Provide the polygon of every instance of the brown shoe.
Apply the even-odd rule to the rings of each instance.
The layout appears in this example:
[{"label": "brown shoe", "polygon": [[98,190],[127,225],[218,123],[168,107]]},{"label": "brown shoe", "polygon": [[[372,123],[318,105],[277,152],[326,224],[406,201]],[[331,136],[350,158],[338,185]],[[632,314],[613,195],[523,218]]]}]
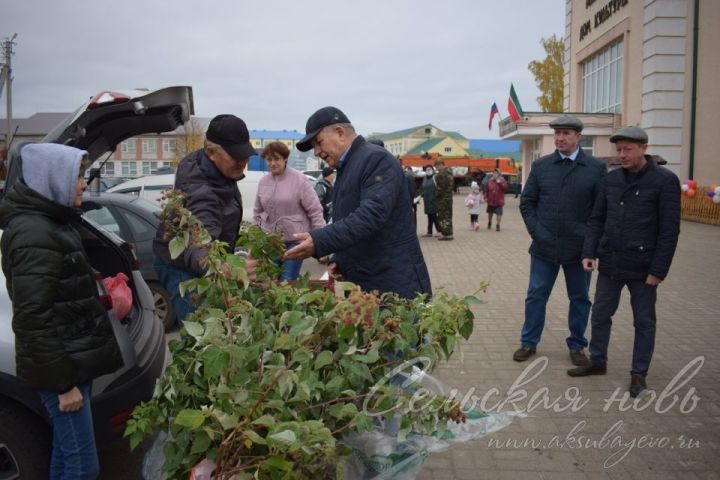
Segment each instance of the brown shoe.
[{"label": "brown shoe", "polygon": [[582,366],[575,368],[567,370],[567,374],[572,377],[582,377],[592,375],[602,375],[606,374],[606,365],[602,365],[589,363],[588,365]]},{"label": "brown shoe", "polygon": [[513,356],[513,360],[518,362],[522,362],[527,360],[536,353],[536,348],[523,345],[519,349],[514,352]]},{"label": "brown shoe", "polygon": [[641,394],[642,392],[646,390],[647,386],[646,387],[645,377],[639,374],[631,374],[631,383],[629,388],[630,396],[634,398]]},{"label": "brown shoe", "polygon": [[589,364],[588,358],[587,357],[582,349],[571,349],[569,353],[571,361],[574,365],[579,366],[585,366]]}]

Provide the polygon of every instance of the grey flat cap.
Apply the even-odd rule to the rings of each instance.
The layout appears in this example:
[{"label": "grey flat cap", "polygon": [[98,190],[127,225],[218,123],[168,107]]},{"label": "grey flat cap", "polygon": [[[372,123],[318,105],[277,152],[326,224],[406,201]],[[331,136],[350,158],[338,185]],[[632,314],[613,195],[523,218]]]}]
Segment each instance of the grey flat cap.
[{"label": "grey flat cap", "polygon": [[648,136],[646,132],[641,128],[636,126],[629,126],[621,128],[614,132],[610,138],[610,142],[615,143],[620,140],[628,140],[638,142],[642,144],[648,144]]},{"label": "grey flat cap", "polygon": [[582,132],[584,126],[581,120],[576,117],[568,115],[564,115],[550,122],[549,126],[554,129],[572,129],[578,132]]}]

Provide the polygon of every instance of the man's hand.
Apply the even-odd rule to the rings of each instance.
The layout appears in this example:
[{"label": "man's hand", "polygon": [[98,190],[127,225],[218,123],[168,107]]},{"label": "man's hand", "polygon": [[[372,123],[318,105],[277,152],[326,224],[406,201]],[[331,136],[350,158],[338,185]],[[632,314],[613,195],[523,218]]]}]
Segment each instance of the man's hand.
[{"label": "man's hand", "polygon": [[645,282],[647,285],[654,286],[658,286],[661,282],[662,280],[654,275],[648,274],[648,275]]},{"label": "man's hand", "polygon": [[583,268],[585,272],[590,272],[594,271],[597,266],[597,262],[595,259],[589,258],[583,258],[582,261]]},{"label": "man's hand", "polygon": [[339,270],[337,264],[333,262],[329,264],[328,269],[328,274],[330,278],[337,282],[343,280],[342,275]]},{"label": "man's hand", "polygon": [[294,234],[294,237],[300,241],[300,243],[284,253],[282,260],[299,260],[308,258],[314,255],[315,252],[314,241],[308,232]]},{"label": "man's hand", "polygon": [[256,281],[256,268],[258,264],[258,260],[248,256],[246,259],[246,272],[248,277],[248,281],[252,283]]},{"label": "man's hand", "polygon": [[58,395],[59,403],[59,410],[62,412],[74,412],[79,411],[83,404],[83,397],[81,392],[77,387],[73,387],[70,391]]}]

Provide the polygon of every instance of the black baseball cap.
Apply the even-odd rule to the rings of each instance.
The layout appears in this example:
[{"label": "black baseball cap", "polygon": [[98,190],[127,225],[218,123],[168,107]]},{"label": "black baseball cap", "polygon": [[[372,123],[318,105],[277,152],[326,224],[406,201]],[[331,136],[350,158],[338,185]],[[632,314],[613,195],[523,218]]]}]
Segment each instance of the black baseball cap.
[{"label": "black baseball cap", "polygon": [[309,117],[306,124],[306,136],[296,144],[296,148],[301,151],[309,151],[312,147],[311,142],[316,135],[324,128],[331,125],[345,123],[351,123],[347,116],[343,112],[337,108],[332,106],[327,106],[318,110]]},{"label": "black baseball cap", "polygon": [[206,136],[207,140],[219,145],[235,160],[243,160],[248,158],[256,153],[250,142],[248,129],[244,121],[234,115],[228,114],[221,114],[213,118],[210,123],[206,132]]}]

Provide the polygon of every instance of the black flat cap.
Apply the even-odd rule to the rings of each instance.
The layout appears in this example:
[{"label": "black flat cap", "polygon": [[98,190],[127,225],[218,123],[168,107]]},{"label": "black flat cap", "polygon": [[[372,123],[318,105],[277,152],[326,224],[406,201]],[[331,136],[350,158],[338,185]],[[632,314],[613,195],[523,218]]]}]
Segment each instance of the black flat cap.
[{"label": "black flat cap", "polygon": [[347,123],[351,123],[347,116],[343,112],[337,108],[332,106],[327,106],[318,110],[309,117],[306,124],[306,135],[296,144],[296,148],[301,151],[309,151],[312,147],[311,143],[314,137],[325,127],[336,124]]},{"label": "black flat cap", "polygon": [[550,122],[549,126],[554,129],[570,129],[574,130],[578,132],[582,132],[584,126],[581,120],[576,117],[568,115],[564,115]]},{"label": "black flat cap", "polygon": [[210,123],[206,132],[206,136],[207,140],[219,145],[235,160],[246,160],[251,156],[256,154],[254,147],[250,144],[249,131],[244,121],[234,115],[226,114],[221,114],[213,118]]},{"label": "black flat cap", "polygon": [[629,140],[634,142],[638,142],[642,144],[648,144],[648,136],[646,132],[642,128],[635,126],[627,126],[629,127],[624,127],[617,130],[613,134],[609,139],[611,143],[615,143],[620,140]]}]

